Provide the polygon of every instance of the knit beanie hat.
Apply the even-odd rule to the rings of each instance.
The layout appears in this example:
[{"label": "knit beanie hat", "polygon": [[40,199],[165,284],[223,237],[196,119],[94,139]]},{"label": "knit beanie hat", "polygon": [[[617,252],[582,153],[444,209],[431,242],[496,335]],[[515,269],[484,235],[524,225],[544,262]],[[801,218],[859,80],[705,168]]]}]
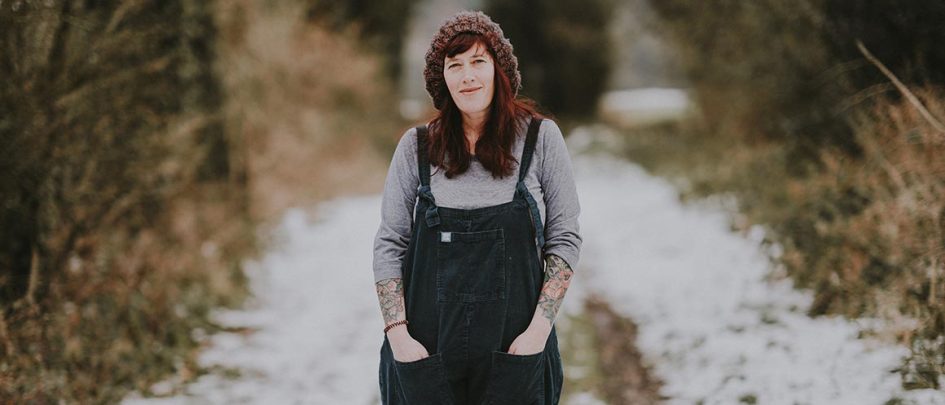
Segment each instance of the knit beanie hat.
[{"label": "knit beanie hat", "polygon": [[518,62],[513,52],[513,47],[508,39],[504,37],[502,29],[486,15],[480,11],[461,11],[444,21],[433,38],[425,56],[424,76],[426,89],[433,101],[434,107],[441,111],[446,105],[446,100],[450,95],[443,74],[445,52],[444,47],[457,35],[464,32],[477,33],[483,35],[484,41],[495,53],[495,63],[509,78],[514,97],[518,92],[521,86],[521,78],[518,68]]}]

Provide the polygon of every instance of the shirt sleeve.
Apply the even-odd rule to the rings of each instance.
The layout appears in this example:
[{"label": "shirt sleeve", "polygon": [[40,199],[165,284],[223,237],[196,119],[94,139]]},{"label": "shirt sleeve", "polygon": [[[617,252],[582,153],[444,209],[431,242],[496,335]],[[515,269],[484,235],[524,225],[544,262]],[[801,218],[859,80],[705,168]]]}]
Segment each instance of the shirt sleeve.
[{"label": "shirt sleeve", "polygon": [[381,221],[374,240],[373,270],[375,282],[385,279],[402,277],[402,265],[412,232],[412,221],[419,183],[419,178],[416,159],[416,128],[410,128],[401,138],[394,152],[385,182],[381,206]]},{"label": "shirt sleeve", "polygon": [[542,186],[544,203],[546,207],[545,234],[546,241],[545,254],[554,254],[562,258],[573,270],[577,269],[582,243],[579,227],[580,206],[569,153],[561,130],[553,120],[545,119],[541,126],[543,134],[541,167],[539,179]]}]

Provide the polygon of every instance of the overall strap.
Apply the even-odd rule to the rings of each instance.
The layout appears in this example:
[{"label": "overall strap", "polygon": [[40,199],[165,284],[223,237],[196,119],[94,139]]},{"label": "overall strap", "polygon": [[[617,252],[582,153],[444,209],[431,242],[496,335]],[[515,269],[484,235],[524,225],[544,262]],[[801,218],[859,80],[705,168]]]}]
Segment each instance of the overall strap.
[{"label": "overall strap", "polygon": [[427,144],[428,130],[426,125],[416,126],[417,148],[417,153],[418,171],[420,179],[420,184],[423,186],[429,186],[430,182],[430,173],[427,152]]},{"label": "overall strap", "polygon": [[418,172],[420,180],[420,184],[418,188],[418,194],[420,198],[426,200],[429,204],[425,213],[425,216],[428,227],[433,227],[440,224],[440,220],[435,200],[430,185],[430,170],[427,153],[427,147],[428,129],[426,125],[416,127],[417,145],[417,154]]},{"label": "overall strap", "polygon": [[526,137],[525,144],[520,161],[519,170],[519,177],[518,179],[520,182],[524,180],[528,172],[537,141],[537,136],[542,120],[542,119],[533,116],[531,119]]},{"label": "overall strap", "polygon": [[524,198],[529,206],[529,212],[535,235],[539,248],[543,249],[545,242],[543,230],[543,225],[537,204],[524,182],[532,159],[537,141],[537,137],[542,119],[537,117],[532,117],[526,137],[525,144],[520,162],[519,177],[516,187],[516,195]]}]

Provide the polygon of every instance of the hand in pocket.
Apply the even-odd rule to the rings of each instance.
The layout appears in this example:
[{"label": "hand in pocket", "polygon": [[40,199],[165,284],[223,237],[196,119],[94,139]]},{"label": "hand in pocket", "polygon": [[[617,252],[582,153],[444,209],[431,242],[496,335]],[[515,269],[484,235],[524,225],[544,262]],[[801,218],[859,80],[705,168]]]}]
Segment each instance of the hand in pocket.
[{"label": "hand in pocket", "polygon": [[391,349],[394,360],[404,363],[415,361],[428,357],[429,353],[423,345],[412,337],[406,331],[404,327],[403,330],[390,334],[388,338],[390,342]]},{"label": "hand in pocket", "polygon": [[548,338],[548,333],[535,327],[530,326],[521,334],[514,339],[509,348],[508,353],[516,355],[529,355],[538,353],[543,351]]}]

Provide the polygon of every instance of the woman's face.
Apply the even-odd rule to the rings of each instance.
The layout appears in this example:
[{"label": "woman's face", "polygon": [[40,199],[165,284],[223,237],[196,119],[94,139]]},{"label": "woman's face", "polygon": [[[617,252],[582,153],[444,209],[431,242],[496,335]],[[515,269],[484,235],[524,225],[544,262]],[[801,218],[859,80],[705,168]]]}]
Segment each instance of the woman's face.
[{"label": "woman's face", "polygon": [[494,92],[494,61],[485,47],[477,43],[464,52],[451,57],[447,56],[444,62],[444,77],[452,98],[454,102],[461,111],[467,114],[473,114],[486,111],[491,104]]}]

